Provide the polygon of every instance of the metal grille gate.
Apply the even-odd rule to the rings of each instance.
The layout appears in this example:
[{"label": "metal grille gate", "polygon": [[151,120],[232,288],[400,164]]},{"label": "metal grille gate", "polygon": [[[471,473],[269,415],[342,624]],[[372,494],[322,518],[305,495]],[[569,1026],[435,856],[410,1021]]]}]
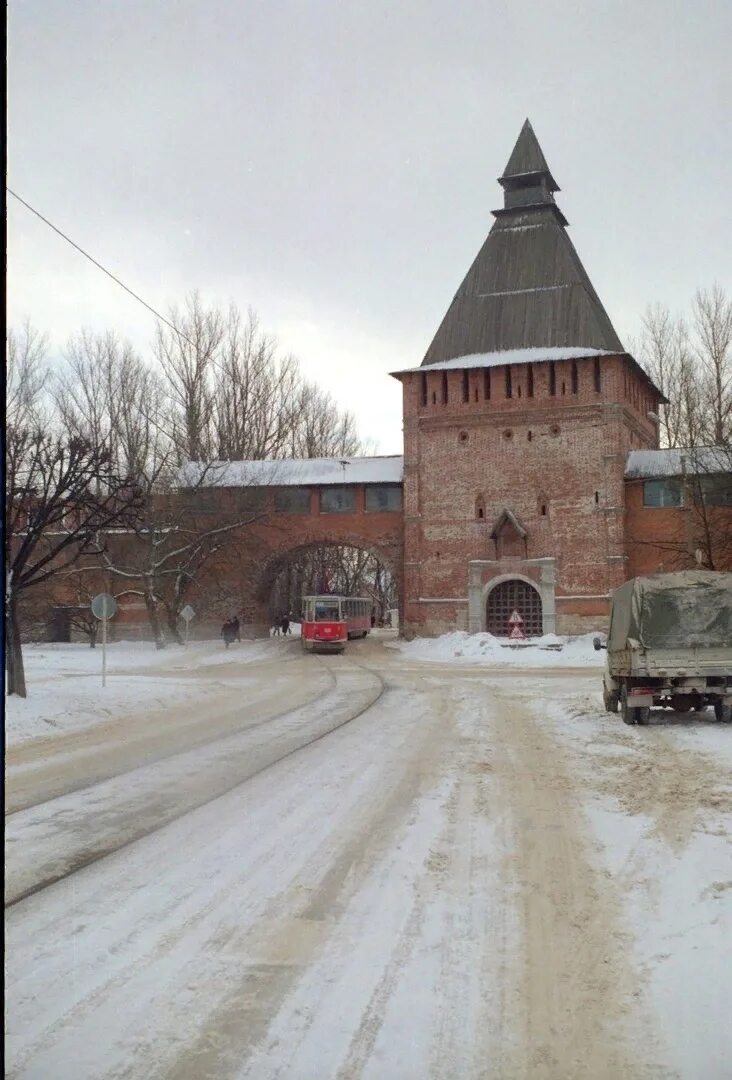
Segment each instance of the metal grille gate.
[{"label": "metal grille gate", "polygon": [[523,631],[528,636],[541,636],[543,632],[542,603],[539,593],[534,587],[519,579],[513,579],[499,584],[489,593],[487,603],[487,617],[486,621],[487,631],[495,636],[507,637],[509,633],[508,621],[513,611],[517,610],[523,619]]}]

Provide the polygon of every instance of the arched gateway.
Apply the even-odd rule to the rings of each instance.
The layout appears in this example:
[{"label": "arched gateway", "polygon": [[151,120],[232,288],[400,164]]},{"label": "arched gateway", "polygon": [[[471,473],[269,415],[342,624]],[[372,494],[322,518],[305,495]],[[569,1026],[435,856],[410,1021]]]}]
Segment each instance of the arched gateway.
[{"label": "arched gateway", "polygon": [[509,633],[509,620],[513,612],[517,610],[523,621],[523,630],[528,637],[541,636],[543,632],[543,615],[541,598],[538,590],[526,581],[519,578],[514,578],[499,583],[488,593],[486,613],[486,628],[489,633],[501,637],[507,637]]}]

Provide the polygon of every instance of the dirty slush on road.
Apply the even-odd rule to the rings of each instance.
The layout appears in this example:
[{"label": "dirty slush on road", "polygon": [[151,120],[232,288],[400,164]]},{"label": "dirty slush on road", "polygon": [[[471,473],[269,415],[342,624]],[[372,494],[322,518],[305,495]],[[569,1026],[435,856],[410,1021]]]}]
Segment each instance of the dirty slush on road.
[{"label": "dirty slush on road", "polygon": [[[156,761],[125,748],[114,773],[115,724],[94,735],[104,777],[72,795],[58,794],[17,814],[15,843],[7,850],[10,874],[47,848],[74,850],[103,821],[109,854],[17,902],[8,911],[7,1063],[9,1077],[554,1078],[695,1076],[658,1011],[655,957],[644,953],[632,909],[647,902],[639,891],[657,874],[662,856],[668,873],[699,841],[715,845],[707,887],[710,912],[728,896],[713,886],[724,879],[730,789],[706,742],[692,750],[676,728],[628,729],[598,709],[597,674],[460,669],[411,662],[374,640],[346,657],[259,667],[262,689],[241,732],[220,721],[214,740],[195,744],[208,800],[180,798],[192,774],[163,717],[154,733]],[[697,1075],[723,1076],[724,1032],[696,1052]],[[327,731],[307,697],[332,694]],[[705,1025],[678,1015],[686,1041],[703,1040]],[[231,715],[230,687],[205,706],[220,717]],[[84,771],[84,758],[61,769],[72,793]],[[276,704],[292,694],[293,714],[279,715]],[[50,763],[33,758],[44,787]],[[254,755],[267,766],[254,774],[244,766]],[[127,842],[136,821],[153,825]],[[28,776],[17,774],[27,803]]]}]

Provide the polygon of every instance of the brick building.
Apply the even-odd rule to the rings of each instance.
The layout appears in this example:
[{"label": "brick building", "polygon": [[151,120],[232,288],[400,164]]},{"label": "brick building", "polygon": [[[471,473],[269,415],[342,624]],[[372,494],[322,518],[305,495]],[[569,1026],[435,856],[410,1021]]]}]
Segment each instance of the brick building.
[{"label": "brick building", "polygon": [[[502,174],[503,206],[493,211],[495,222],[440,325],[421,365],[393,373],[403,386],[404,457],[224,464],[211,472],[210,514],[241,497],[256,496],[263,513],[226,564],[208,568],[200,590],[218,599],[207,608],[213,631],[220,614],[236,608],[252,633],[266,632],[272,583],[289,558],[319,544],[347,544],[371,550],[389,566],[399,586],[401,627],[408,634],[436,634],[457,628],[506,634],[509,614],[518,608],[529,634],[591,631],[606,624],[611,592],[631,575],[701,565],[732,569],[732,459],[728,452],[658,450],[658,411],[666,399],[621,343],[567,234],[567,220],[555,201],[557,186],[528,120]],[[120,621],[130,627],[142,617],[139,604],[121,602]]]}]

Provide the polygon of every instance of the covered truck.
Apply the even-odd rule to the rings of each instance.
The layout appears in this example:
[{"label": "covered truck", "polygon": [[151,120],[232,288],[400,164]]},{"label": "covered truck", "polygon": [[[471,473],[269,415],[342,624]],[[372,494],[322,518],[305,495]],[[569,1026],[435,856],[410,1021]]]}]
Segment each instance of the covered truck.
[{"label": "covered truck", "polygon": [[[648,724],[651,705],[670,707],[681,712],[713,706],[717,719],[729,722],[732,717],[732,573],[693,570],[673,573],[662,573],[631,579],[613,593],[603,692],[605,707],[610,712],[621,710],[624,722],[630,724]],[[594,647],[603,648],[602,642],[597,637]]]}]

